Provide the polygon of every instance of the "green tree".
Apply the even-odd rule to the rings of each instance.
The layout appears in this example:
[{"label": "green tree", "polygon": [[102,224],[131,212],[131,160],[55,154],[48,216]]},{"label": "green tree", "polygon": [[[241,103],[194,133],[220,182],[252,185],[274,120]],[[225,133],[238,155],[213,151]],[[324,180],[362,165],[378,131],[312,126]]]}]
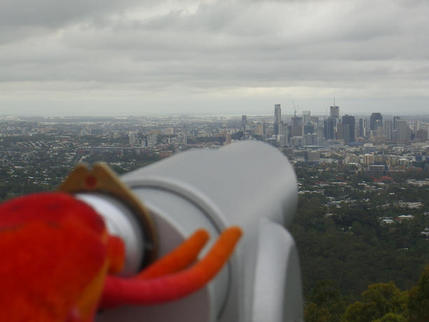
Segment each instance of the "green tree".
[{"label": "green tree", "polygon": [[380,319],[375,320],[374,322],[405,322],[408,320],[402,315],[401,315],[393,313],[388,313]]},{"label": "green tree", "polygon": [[409,293],[409,298],[408,307],[410,319],[410,322],[425,322],[429,321],[429,266],[427,266],[423,272],[416,286],[411,289]]},{"label": "green tree", "polygon": [[407,313],[407,293],[399,290],[393,282],[387,283],[380,283],[369,285],[367,290],[362,293],[362,302],[359,301],[352,304],[347,308],[345,315],[345,320],[349,322],[385,321],[389,321],[397,315],[397,318],[403,318],[404,320]]},{"label": "green tree", "polygon": [[314,303],[310,303],[305,306],[304,315],[304,320],[307,322],[329,322],[333,321],[331,315],[329,311],[326,307],[322,307]]},{"label": "green tree", "polygon": [[339,290],[335,284],[331,281],[320,281],[312,291],[308,299],[309,303],[306,305],[304,313],[306,322],[323,322],[321,321],[333,322],[340,321],[345,309],[345,302],[341,295]]}]

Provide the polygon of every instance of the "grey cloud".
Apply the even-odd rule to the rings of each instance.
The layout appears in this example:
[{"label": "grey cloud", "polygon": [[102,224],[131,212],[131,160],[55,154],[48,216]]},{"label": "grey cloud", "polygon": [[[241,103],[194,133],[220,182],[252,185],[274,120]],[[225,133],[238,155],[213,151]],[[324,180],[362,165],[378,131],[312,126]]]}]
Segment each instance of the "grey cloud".
[{"label": "grey cloud", "polygon": [[65,0],[0,0],[0,44],[4,43],[13,42],[51,32],[74,23],[80,23],[85,22],[89,23],[100,22],[108,15],[113,13],[118,14],[134,6],[145,4],[149,5],[156,1],[148,0],[75,0],[71,1]]},{"label": "grey cloud", "polygon": [[[52,86],[52,93],[68,90],[67,84],[82,84],[75,91],[85,91],[85,85],[100,90],[108,88],[112,95],[126,91],[145,92],[148,100],[156,102],[156,93],[179,95],[171,88],[180,88],[184,96],[195,91],[211,95],[218,93],[237,102],[236,89],[251,93],[253,89],[262,88],[279,93],[293,91],[295,87],[306,88],[307,94],[340,92],[350,96],[371,95],[376,97],[390,93],[394,96],[421,95],[429,85],[429,46],[427,42],[429,31],[426,20],[429,15],[429,3],[415,0],[413,6],[401,0],[365,1],[216,1],[195,3],[191,9],[176,4],[157,9],[158,4],[147,1],[137,5],[133,0],[123,1],[58,3],[48,0],[36,0],[41,7],[28,13],[28,19],[8,0],[9,7],[0,6],[9,10],[9,23],[6,18],[2,24],[12,24],[12,16],[17,16],[15,32],[2,33],[5,43],[0,49],[0,89],[13,87],[19,92],[20,84],[41,83],[43,88]],[[25,36],[27,24],[32,24],[33,34]],[[147,15],[132,14],[134,9],[147,11]],[[18,0],[22,5],[30,1]]]},{"label": "grey cloud", "polygon": [[17,26],[28,25],[33,26],[38,25],[55,27],[63,25],[72,21],[79,20],[92,15],[96,16],[117,10],[124,10],[129,6],[146,3],[145,1],[129,0],[105,0],[101,1],[91,0],[75,0],[71,1],[65,0],[2,0],[0,3],[0,25],[7,26]]}]

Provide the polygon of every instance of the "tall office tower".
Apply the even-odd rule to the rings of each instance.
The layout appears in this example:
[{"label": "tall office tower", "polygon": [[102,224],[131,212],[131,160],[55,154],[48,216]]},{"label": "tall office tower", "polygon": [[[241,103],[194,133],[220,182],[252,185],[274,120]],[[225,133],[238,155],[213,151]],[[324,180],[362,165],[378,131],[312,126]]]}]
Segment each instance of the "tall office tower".
[{"label": "tall office tower", "polygon": [[398,122],[398,126],[397,143],[404,144],[410,143],[409,142],[411,138],[411,130],[406,120],[399,120]]},{"label": "tall office tower", "polygon": [[366,123],[364,119],[360,118],[359,121],[358,133],[358,137],[364,138],[366,135],[366,131],[365,124],[366,126],[365,122]]},{"label": "tall office tower", "polygon": [[303,136],[303,118],[301,117],[294,116],[292,119],[292,125],[291,136]]},{"label": "tall office tower", "polygon": [[281,124],[281,105],[279,104],[275,104],[274,115],[274,135],[279,135],[280,128]]},{"label": "tall office tower", "polygon": [[400,117],[398,116],[394,116],[393,119],[393,129],[396,130],[398,129],[398,122],[400,119]]},{"label": "tall office tower", "polygon": [[307,123],[311,123],[311,111],[303,111],[303,120],[305,126]]},{"label": "tall office tower", "polygon": [[309,123],[304,123],[304,135],[308,134],[312,134],[315,133],[315,127],[313,123],[307,122]]},{"label": "tall office tower", "polygon": [[379,113],[372,113],[370,117],[370,130],[372,131],[376,131],[378,128],[383,126],[383,118],[381,114]]},{"label": "tall office tower", "polygon": [[290,133],[290,128],[287,124],[282,122],[281,125],[281,130],[282,136],[283,134],[286,138],[287,142],[289,141]]},{"label": "tall office tower", "polygon": [[344,139],[345,144],[349,144],[353,142],[355,142],[355,120],[354,116],[346,115],[345,114],[342,118],[343,140]]},{"label": "tall office tower", "polygon": [[325,140],[325,133],[324,124],[325,120],[320,119],[317,123],[316,133],[317,137],[317,141],[319,145],[323,144]]},{"label": "tall office tower", "polygon": [[241,125],[243,132],[245,132],[247,128],[247,115],[242,115],[242,125]]},{"label": "tall office tower", "polygon": [[343,127],[341,119],[339,120],[338,120],[336,129],[336,133],[335,135],[337,140],[339,140],[343,139]]},{"label": "tall office tower", "polygon": [[325,139],[330,140],[332,140],[336,138],[336,133],[337,119],[335,118],[330,117],[324,121],[324,133]]},{"label": "tall office tower", "polygon": [[279,128],[279,135],[277,135],[277,141],[279,144],[279,145],[283,147],[288,145],[289,143],[289,128],[286,123],[281,122]]},{"label": "tall office tower", "polygon": [[339,119],[339,106],[336,106],[335,104],[331,106],[330,107],[330,117],[333,118]]},{"label": "tall office tower", "polygon": [[384,130],[384,137],[387,139],[385,140],[391,141],[392,139],[393,125],[393,121],[391,120],[385,120],[384,123],[383,132]]}]

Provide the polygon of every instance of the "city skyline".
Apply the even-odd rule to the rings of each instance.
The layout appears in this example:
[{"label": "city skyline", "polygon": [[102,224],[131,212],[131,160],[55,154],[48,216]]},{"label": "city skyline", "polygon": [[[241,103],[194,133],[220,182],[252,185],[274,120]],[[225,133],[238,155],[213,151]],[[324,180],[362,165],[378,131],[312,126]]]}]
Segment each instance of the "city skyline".
[{"label": "city skyline", "polygon": [[[418,142],[424,142],[428,140],[429,136],[429,128],[428,123],[423,120],[413,119],[409,120],[398,115],[387,117],[379,112],[373,112],[369,115],[364,116],[350,115],[346,113],[341,113],[341,107],[336,105],[335,99],[330,107],[328,116],[324,116],[312,115],[311,111],[303,111],[301,115],[295,112],[293,116],[285,117],[280,116],[282,113],[281,104],[275,104],[274,108],[272,136],[270,140],[275,144],[281,147],[292,146],[321,146],[341,143],[345,145],[359,145],[370,142],[380,144],[384,143],[393,144],[407,144],[413,141]],[[242,127],[245,138],[247,134],[247,115],[243,115],[241,120],[245,120],[246,124]],[[261,136],[267,138],[268,132],[264,131]]]},{"label": "city skyline", "polygon": [[244,114],[264,114],[273,102],[297,106],[297,110],[311,110],[316,114],[326,114],[334,95],[345,113],[378,111],[382,113],[406,114],[426,114],[429,106],[428,80],[429,56],[427,17],[429,13],[429,3],[425,1],[368,1],[313,0],[299,1],[203,0],[167,1],[137,0],[66,3],[52,0],[1,1],[0,63],[2,67],[0,78],[0,115],[132,115],[189,113]]}]

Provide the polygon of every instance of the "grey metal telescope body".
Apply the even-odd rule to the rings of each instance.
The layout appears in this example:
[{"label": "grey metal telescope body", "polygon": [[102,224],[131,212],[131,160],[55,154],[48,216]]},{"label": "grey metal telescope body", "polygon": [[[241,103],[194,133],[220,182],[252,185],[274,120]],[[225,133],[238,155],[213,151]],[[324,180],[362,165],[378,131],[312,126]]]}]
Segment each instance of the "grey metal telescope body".
[{"label": "grey metal telescope body", "polygon": [[[294,241],[287,229],[295,214],[297,199],[297,186],[295,173],[287,158],[272,146],[260,142],[246,141],[225,146],[217,150],[193,150],[181,153],[141,169],[126,174],[121,178],[145,204],[154,219],[159,236],[161,256],[170,251],[199,228],[204,228],[210,232],[213,242],[226,227],[237,225],[243,229],[244,235],[228,264],[216,278],[200,291],[181,300],[165,304],[145,307],[123,307],[102,312],[96,318],[96,322],[162,322],[166,321],[185,322],[264,322],[303,321],[301,283],[298,256]],[[85,194],[78,196],[95,207],[106,219],[110,230],[125,240],[127,253],[125,275],[137,272],[144,248],[142,235],[128,210],[107,196]]]}]

